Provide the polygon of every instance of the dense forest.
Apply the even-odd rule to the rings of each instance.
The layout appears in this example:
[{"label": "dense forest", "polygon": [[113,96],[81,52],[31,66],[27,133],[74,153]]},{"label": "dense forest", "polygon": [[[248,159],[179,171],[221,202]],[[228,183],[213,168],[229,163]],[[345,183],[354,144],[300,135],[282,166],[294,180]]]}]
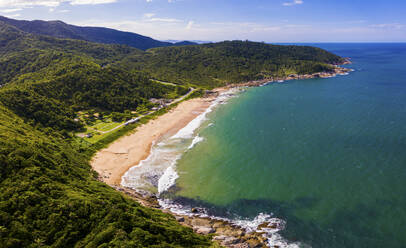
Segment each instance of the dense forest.
[{"label": "dense forest", "polygon": [[[150,106],[149,98],[175,98],[185,94],[192,87],[209,88],[230,83],[294,73],[302,74],[330,70],[332,64],[343,62],[341,58],[323,50],[311,47],[277,46],[251,42],[233,41],[212,44],[157,48],[145,51],[119,44],[104,44],[72,39],[62,39],[25,32],[17,27],[0,21],[0,229],[0,247],[204,247],[213,245],[208,237],[195,234],[191,229],[181,226],[169,215],[143,207],[129,198],[98,181],[89,164],[93,148],[80,145],[73,133],[84,125],[76,119],[79,111],[86,110],[123,113],[134,110],[141,106]],[[176,85],[161,83],[156,80],[166,81]]]},{"label": "dense forest", "polygon": [[142,52],[137,49],[115,45],[105,45],[73,40],[62,40],[49,37],[34,36],[23,32],[13,27],[0,23],[0,51],[1,56],[0,63],[0,85],[5,85],[0,92],[0,102],[28,121],[47,127],[71,131],[83,127],[80,123],[74,123],[75,111],[91,109],[98,109],[104,111],[124,112],[126,110],[135,110],[139,105],[147,104],[149,98],[162,98],[177,97],[184,94],[188,91],[188,87],[164,85],[151,81],[148,74],[138,71],[129,72],[113,64],[116,60]]},{"label": "dense forest", "polygon": [[252,80],[286,76],[290,74],[310,74],[312,73],[331,70],[330,64],[337,64],[343,62],[342,58],[319,48],[304,46],[284,46],[244,41],[226,41],[224,42],[182,47],[177,47],[157,48],[151,49],[141,56],[131,56],[119,62],[124,66],[135,64],[137,69],[149,72],[153,77],[168,81],[183,83],[189,83],[191,82],[200,86],[218,86],[230,83],[237,83]]},{"label": "dense forest", "polygon": [[140,206],[139,204],[97,180],[88,163],[88,158],[80,152],[80,148],[66,142],[57,133],[47,134],[34,128],[5,108],[0,106],[0,239],[0,247],[146,247],[175,247],[194,246],[199,247],[211,245],[207,237],[195,235],[191,229],[180,226],[172,216]]},{"label": "dense forest", "polygon": [[32,121],[45,127],[51,127],[60,130],[74,131],[82,127],[81,123],[74,122],[76,111],[94,109],[112,112],[123,112],[127,110],[134,110],[141,105],[147,105],[150,98],[168,98],[169,94],[176,97],[183,95],[188,91],[187,87],[164,85],[152,81],[142,72],[128,72],[116,67],[103,67],[83,57],[58,54],[53,56],[52,64],[43,68],[38,65],[38,71],[21,75],[0,91],[0,102],[28,121]]}]

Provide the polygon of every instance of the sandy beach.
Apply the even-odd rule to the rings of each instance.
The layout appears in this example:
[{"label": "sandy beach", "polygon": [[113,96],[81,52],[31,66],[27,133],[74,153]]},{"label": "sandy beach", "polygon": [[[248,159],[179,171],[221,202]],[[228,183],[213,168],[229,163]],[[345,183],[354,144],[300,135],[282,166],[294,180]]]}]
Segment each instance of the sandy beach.
[{"label": "sandy beach", "polygon": [[137,128],[134,133],[121,138],[109,145],[109,147],[99,151],[92,160],[91,164],[94,170],[98,172],[102,180],[108,184],[118,186],[120,185],[122,176],[132,167],[138,165],[143,160],[147,158],[150,152],[152,144],[164,136],[168,136],[173,135],[208,108],[215,97],[210,97],[193,99],[182,102],[175,108],[169,112]]},{"label": "sandy beach", "polygon": [[[102,180],[110,185],[119,186],[123,175],[132,167],[137,165],[149,156],[152,144],[164,136],[169,136],[173,135],[206,110],[210,106],[212,101],[216,98],[217,94],[210,94],[210,97],[198,98],[182,102],[174,109],[154,120],[149,121],[148,123],[137,128],[134,133],[123,137],[114,142],[107,148],[99,151],[94,157],[91,162],[93,169],[98,172]],[[305,79],[319,77],[331,77],[338,74],[342,75],[351,70],[347,68],[336,67],[334,71],[323,74],[317,73],[309,75],[300,75],[281,78],[260,80],[237,84],[231,84],[227,87],[215,89],[213,92],[221,93],[231,88],[245,86],[249,87],[262,85],[263,83],[276,82],[280,80]]]}]

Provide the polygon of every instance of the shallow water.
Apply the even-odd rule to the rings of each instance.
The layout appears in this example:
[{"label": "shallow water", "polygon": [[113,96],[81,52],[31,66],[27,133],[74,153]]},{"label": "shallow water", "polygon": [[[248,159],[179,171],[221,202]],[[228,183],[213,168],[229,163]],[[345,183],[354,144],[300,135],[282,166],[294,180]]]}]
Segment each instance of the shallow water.
[{"label": "shallow water", "polygon": [[[205,207],[211,214],[231,218],[246,218],[253,219],[261,213],[269,214],[287,221],[287,228],[281,233],[286,239],[317,247],[406,247],[406,107],[406,44],[314,44],[343,56],[351,57],[354,64],[347,66],[356,70],[348,75],[325,79],[296,80],[249,89],[208,115],[208,120],[194,133],[202,138],[177,161],[176,170],[179,177],[173,190],[178,202]],[[190,147],[192,138],[185,146]]]}]

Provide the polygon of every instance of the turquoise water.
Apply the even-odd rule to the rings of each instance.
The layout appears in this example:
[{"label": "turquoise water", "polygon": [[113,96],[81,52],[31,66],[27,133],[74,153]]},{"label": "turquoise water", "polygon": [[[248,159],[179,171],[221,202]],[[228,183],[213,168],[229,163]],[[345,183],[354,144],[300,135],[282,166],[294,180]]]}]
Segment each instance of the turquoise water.
[{"label": "turquoise water", "polygon": [[272,84],[262,87],[248,89],[208,115],[209,119],[198,132],[204,140],[185,153],[177,164],[178,178],[176,182],[177,201],[204,207],[213,215],[229,217],[253,218],[260,213],[268,213],[287,221],[287,227],[281,234],[290,241],[296,241],[316,247],[406,247],[406,44],[314,44],[340,55],[352,58],[353,64],[348,66],[356,70],[348,75],[325,79],[299,80]]}]

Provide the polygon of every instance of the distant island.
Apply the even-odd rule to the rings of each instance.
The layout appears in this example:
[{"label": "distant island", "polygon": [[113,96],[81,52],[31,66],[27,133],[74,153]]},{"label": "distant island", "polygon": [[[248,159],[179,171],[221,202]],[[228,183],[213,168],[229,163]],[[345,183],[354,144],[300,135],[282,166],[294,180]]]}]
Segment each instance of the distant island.
[{"label": "distant island", "polygon": [[[193,114],[183,118],[166,113],[172,110],[187,109],[182,113],[191,113],[201,107],[207,107],[216,96],[227,88],[242,85],[256,86],[266,82],[311,77],[325,77],[348,71],[337,66],[349,62],[345,59],[321,49],[307,46],[284,46],[245,41],[228,41],[198,45],[190,41],[177,44],[161,42],[141,35],[102,28],[77,27],[62,22],[20,21],[0,17],[0,161],[1,167],[0,243],[8,247],[52,246],[57,247],[125,247],[129,246],[150,247],[218,247],[226,241],[213,238],[212,230],[202,228],[193,230],[190,225],[181,225],[185,220],[152,208],[149,200],[143,206],[133,199],[144,200],[137,193],[124,190],[125,194],[103,183],[109,177],[93,170],[90,163],[95,154],[110,145],[119,138],[141,128],[152,119],[159,123],[162,119],[184,124],[193,119]],[[235,235],[240,235],[242,243],[260,246],[265,242],[260,235],[250,236],[228,226]],[[158,135],[165,131],[160,129],[153,133]]]}]

